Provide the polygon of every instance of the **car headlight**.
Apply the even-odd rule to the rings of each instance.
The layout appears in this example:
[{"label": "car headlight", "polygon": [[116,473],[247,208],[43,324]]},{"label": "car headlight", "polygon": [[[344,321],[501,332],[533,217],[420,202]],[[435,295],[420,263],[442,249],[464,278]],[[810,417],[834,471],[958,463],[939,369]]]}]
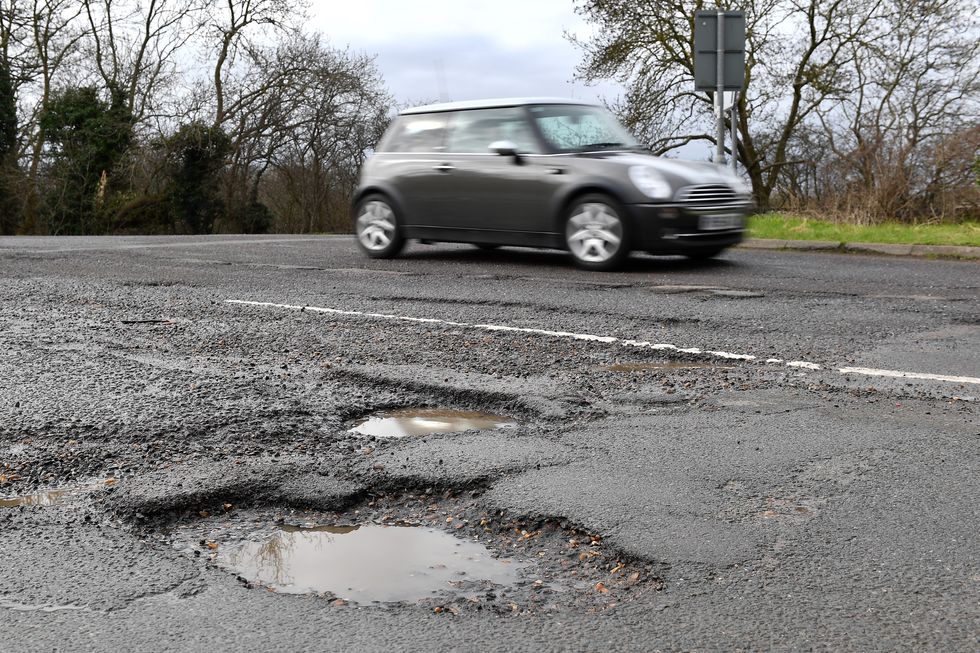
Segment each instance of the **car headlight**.
[{"label": "car headlight", "polygon": [[670,185],[666,178],[650,166],[639,165],[630,167],[628,171],[630,180],[639,191],[650,198],[659,199],[668,199],[672,197],[673,193]]}]

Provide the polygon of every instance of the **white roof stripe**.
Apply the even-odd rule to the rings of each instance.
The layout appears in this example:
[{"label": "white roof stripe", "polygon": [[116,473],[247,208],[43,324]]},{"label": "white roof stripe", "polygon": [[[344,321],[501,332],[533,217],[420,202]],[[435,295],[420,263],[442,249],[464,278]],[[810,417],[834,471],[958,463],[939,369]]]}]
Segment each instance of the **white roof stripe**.
[{"label": "white roof stripe", "polygon": [[524,97],[522,98],[506,98],[460,101],[434,104],[405,109],[399,113],[402,115],[488,108],[495,108],[541,104],[567,104],[599,106],[596,102],[574,99],[555,97]]}]

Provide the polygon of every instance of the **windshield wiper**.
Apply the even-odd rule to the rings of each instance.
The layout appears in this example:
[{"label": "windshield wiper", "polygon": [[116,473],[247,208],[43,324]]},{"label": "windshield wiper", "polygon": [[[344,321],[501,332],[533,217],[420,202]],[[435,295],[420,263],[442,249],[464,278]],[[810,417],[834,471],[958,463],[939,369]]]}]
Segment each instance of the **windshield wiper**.
[{"label": "windshield wiper", "polygon": [[586,151],[598,149],[602,149],[619,147],[623,147],[627,144],[619,142],[598,142],[596,143],[592,143],[576,148],[580,151]]}]

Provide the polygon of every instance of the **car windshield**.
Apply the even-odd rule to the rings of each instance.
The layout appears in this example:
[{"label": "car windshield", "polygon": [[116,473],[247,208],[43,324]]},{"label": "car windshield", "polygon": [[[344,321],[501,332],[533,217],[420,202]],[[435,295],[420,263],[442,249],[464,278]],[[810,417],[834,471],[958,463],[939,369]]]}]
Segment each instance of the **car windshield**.
[{"label": "car windshield", "polygon": [[560,152],[576,152],[606,149],[632,149],[641,147],[633,135],[626,130],[611,113],[602,107],[585,105],[543,105],[530,107],[531,114],[545,140],[551,147]]}]

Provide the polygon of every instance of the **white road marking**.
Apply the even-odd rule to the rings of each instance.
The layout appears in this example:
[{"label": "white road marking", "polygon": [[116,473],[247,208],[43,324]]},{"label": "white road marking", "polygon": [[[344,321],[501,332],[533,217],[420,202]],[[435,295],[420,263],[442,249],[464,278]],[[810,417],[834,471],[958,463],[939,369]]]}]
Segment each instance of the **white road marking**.
[{"label": "white road marking", "polygon": [[813,363],[804,361],[791,361],[784,364],[790,367],[807,369],[816,370],[821,370],[821,365]]},{"label": "white road marking", "polygon": [[843,374],[856,374],[885,377],[940,381],[952,383],[971,384],[980,384],[980,378],[972,377],[943,375],[933,374],[869,368],[861,368],[847,367],[836,370]]},{"label": "white road marking", "polygon": [[[459,322],[433,318],[424,318],[321,307],[228,299],[226,303],[233,304],[349,316],[458,327],[498,332],[523,333],[609,344],[615,344],[642,349],[665,350],[709,356],[732,360],[757,361],[757,356],[693,348],[682,348],[670,343],[657,343],[607,336],[502,325]],[[937,381],[965,384],[980,384],[980,378],[865,368],[847,367],[836,369],[837,373]],[[825,369],[820,364],[804,361],[787,361],[770,357],[761,362],[795,368],[817,370]]]}]

